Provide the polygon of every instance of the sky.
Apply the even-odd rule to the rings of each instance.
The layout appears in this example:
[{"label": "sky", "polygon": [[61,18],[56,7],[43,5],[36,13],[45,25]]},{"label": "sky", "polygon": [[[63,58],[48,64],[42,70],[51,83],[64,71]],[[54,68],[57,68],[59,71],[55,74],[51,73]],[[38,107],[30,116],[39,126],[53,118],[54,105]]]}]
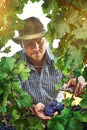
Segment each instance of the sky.
[{"label": "sky", "polygon": [[[23,10],[23,13],[20,15],[18,15],[19,18],[24,19],[29,17],[34,16],[40,19],[41,21],[44,25],[45,29],[47,29],[47,24],[49,21],[49,20],[43,13],[41,6],[42,2],[37,2],[31,3],[33,2],[28,2],[28,4],[26,4]],[[11,52],[9,54],[5,54],[5,53],[0,54],[0,58],[3,56],[10,56],[17,52],[17,51],[21,50],[21,49],[20,45],[19,45],[15,43],[11,40],[10,39],[6,45],[6,47],[9,46],[11,46]],[[3,48],[2,49],[3,51]]]}]

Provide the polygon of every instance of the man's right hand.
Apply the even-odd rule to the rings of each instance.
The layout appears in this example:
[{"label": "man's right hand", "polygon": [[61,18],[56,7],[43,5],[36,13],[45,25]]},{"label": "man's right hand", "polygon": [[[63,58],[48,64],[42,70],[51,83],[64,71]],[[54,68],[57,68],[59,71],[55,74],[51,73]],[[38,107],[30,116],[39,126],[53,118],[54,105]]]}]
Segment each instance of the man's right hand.
[{"label": "man's right hand", "polygon": [[39,103],[37,104],[32,106],[32,108],[30,108],[33,113],[34,114],[41,119],[46,121],[52,118],[50,116],[46,116],[44,113],[44,111],[45,105],[43,103]]}]

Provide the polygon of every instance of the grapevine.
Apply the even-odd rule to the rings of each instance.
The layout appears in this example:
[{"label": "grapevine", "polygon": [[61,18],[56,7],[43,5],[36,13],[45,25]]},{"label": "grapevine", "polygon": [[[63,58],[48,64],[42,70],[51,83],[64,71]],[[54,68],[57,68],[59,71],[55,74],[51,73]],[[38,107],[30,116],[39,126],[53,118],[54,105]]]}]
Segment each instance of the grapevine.
[{"label": "grapevine", "polygon": [[[49,104],[45,106],[44,113],[44,114],[48,116],[53,117],[55,112],[58,112],[58,115],[62,113],[60,112],[65,108],[63,103],[60,103],[55,100],[52,100]],[[86,110],[87,110],[87,109],[80,108],[82,107],[79,105],[75,105],[71,106],[65,106],[73,112],[77,111],[82,112]]]},{"label": "grapevine", "polygon": [[[67,106],[67,104],[65,107],[63,103],[60,103],[55,100],[52,100],[49,104],[45,106],[44,113],[46,116],[49,116],[53,118],[48,122],[48,129],[50,130],[51,128],[51,127],[55,128],[56,125],[56,129],[57,128],[58,128],[56,123],[60,123],[62,126],[65,127],[65,126],[66,125],[66,127],[68,122],[69,124],[69,120],[70,120],[74,119],[76,122],[76,118],[77,118],[78,122],[79,122],[81,127],[82,127],[82,130],[86,130],[87,128],[87,119],[85,122],[83,119],[81,120],[78,118],[78,114],[80,116],[85,113],[87,112],[87,108],[83,108],[79,105],[71,105]],[[64,121],[64,117],[66,119],[67,116],[67,120],[66,124],[65,124],[64,125],[64,126],[63,126],[63,123],[61,121],[61,117]],[[55,123],[55,125],[55,126],[53,125],[51,126],[51,123]],[[77,115],[77,117],[76,117],[73,116],[76,115]],[[55,113],[55,112],[57,112],[56,116]],[[75,127],[76,129],[78,128],[76,127]]]},{"label": "grapevine", "polygon": [[[50,20],[49,24],[47,26],[46,38],[49,43],[50,43],[51,51],[53,52],[55,60],[55,68],[57,68],[61,70],[63,74],[67,77],[63,82],[64,84],[71,77],[76,77],[78,78],[81,74],[85,79],[87,83],[87,1],[85,0],[77,0],[79,1],[73,0],[54,0],[48,1],[50,0],[42,0],[43,1],[42,8],[43,12]],[[10,71],[5,64],[6,64],[6,60],[5,58],[0,60],[1,67],[0,72],[0,116],[4,116],[3,120],[1,117],[0,118],[0,127],[3,126],[3,129],[8,129],[9,126],[9,130],[15,125],[17,130],[23,130],[27,127],[23,124],[27,124],[27,126],[29,130],[37,128],[39,130],[43,130],[42,123],[42,122],[35,117],[32,117],[29,110],[23,109],[18,109],[18,107],[24,107],[23,101],[17,99],[20,97],[25,97],[25,93],[24,96],[20,95],[22,91],[20,89],[17,79],[16,75],[18,74],[17,71],[21,68],[20,73],[21,73],[23,78],[26,79],[25,76],[25,72],[22,73],[21,69],[22,70],[24,70],[23,66],[19,67],[17,67],[21,65],[14,66],[13,62],[14,60],[7,58],[7,61],[9,61],[9,65]],[[86,111],[87,105],[87,91],[86,87],[83,95],[81,95],[82,99],[80,103],[80,106],[68,107],[67,104],[71,103],[73,99],[72,100],[73,97],[64,104],[64,108],[59,112],[58,116],[54,117],[54,115],[55,111],[49,109],[48,110],[50,104],[47,105],[45,109],[45,114],[47,113],[46,108],[48,112],[49,110],[52,117],[52,118],[48,123],[47,125],[49,130],[53,129],[58,130],[75,130],[80,129],[78,130],[83,130],[83,128],[82,121],[84,125],[84,130],[86,130],[87,128],[87,109]],[[23,26],[21,19],[17,16],[17,14],[21,14],[23,12],[23,8],[25,4],[27,4],[28,0],[0,0],[0,49],[6,44],[9,39],[12,39],[15,33],[15,30],[20,30]],[[53,49],[52,44],[55,39],[60,39],[59,46],[58,48],[54,48]],[[8,120],[6,116],[6,119],[5,116],[7,112],[14,117],[10,118],[10,122],[8,124]],[[29,0],[32,2],[39,2],[40,0]],[[13,102],[8,103],[9,98]],[[12,93],[6,93],[10,91]],[[32,124],[35,122],[34,126]],[[12,126],[10,124],[14,124]],[[25,120],[24,119],[26,119],[26,123]],[[7,53],[9,52],[8,50]],[[86,110],[84,111],[81,110]],[[3,123],[2,120],[4,121]],[[39,123],[39,128],[38,126]]]},{"label": "grapevine", "polygon": [[[6,116],[0,116],[0,130],[17,130],[15,129],[16,128],[11,126],[9,123],[10,120],[10,116],[9,115],[6,115]],[[3,121],[6,120],[6,122]],[[7,122],[7,123],[6,123]]]}]

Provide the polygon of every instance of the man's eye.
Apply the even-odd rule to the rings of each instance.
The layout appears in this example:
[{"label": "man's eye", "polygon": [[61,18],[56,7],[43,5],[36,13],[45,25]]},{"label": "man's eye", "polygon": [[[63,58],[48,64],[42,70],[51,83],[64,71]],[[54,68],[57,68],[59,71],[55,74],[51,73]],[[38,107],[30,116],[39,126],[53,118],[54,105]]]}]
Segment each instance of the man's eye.
[{"label": "man's eye", "polygon": [[42,44],[42,40],[40,40],[36,42],[40,44],[41,42]]},{"label": "man's eye", "polygon": [[27,46],[31,46],[33,44],[31,43],[27,43],[26,41],[25,45]]},{"label": "man's eye", "polygon": [[33,43],[28,43],[27,45],[31,46]]},{"label": "man's eye", "polygon": [[38,44],[42,43],[40,42],[42,41],[37,41]]}]

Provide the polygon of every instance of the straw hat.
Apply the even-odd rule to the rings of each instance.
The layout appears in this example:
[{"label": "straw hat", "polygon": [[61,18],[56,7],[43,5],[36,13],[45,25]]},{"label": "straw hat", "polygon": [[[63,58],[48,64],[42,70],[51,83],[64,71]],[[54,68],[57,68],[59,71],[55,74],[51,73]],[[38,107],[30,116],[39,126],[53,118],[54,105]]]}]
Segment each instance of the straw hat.
[{"label": "straw hat", "polygon": [[20,44],[22,40],[29,40],[41,37],[43,37],[45,33],[45,30],[43,25],[39,19],[35,17],[32,17],[28,18],[24,20],[23,19],[24,25],[24,26],[23,30],[20,30],[19,32],[19,36],[14,37],[13,40],[15,42],[19,44]]}]

